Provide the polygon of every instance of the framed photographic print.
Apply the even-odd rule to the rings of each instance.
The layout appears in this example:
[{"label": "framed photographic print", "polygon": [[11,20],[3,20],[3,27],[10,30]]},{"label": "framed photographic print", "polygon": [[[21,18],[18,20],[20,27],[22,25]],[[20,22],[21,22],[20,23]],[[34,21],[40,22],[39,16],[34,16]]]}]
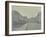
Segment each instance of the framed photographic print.
[{"label": "framed photographic print", "polygon": [[9,36],[20,35],[26,35],[39,34],[44,34],[45,32],[45,3],[41,3],[33,2],[27,2],[13,1],[6,1],[5,4],[5,35],[7,36],[11,35]]}]

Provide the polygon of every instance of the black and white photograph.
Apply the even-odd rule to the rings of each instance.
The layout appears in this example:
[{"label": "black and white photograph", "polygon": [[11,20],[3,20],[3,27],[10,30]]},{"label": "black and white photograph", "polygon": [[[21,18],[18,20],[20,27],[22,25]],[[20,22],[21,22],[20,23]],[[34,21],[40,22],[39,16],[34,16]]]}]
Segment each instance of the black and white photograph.
[{"label": "black and white photograph", "polygon": [[[45,11],[44,7],[44,3],[39,3],[27,2],[6,2],[6,23],[7,21],[6,25],[7,23],[6,28],[6,33],[7,35],[11,35],[14,34],[12,35],[16,34],[14,35],[19,34],[36,34],[34,33],[38,34],[36,33],[40,34],[38,33],[44,33],[45,31],[44,32],[45,27],[44,29],[45,26],[44,21],[45,23],[44,17],[45,19],[44,15],[45,13],[44,9]],[[8,30],[8,31],[7,32],[7,30]]]}]

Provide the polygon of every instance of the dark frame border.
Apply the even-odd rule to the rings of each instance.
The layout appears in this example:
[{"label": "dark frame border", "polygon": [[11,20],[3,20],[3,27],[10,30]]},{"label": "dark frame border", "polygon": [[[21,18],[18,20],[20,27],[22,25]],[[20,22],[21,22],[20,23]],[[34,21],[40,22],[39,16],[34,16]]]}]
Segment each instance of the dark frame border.
[{"label": "dark frame border", "polygon": [[[27,35],[38,34],[45,34],[45,3],[41,3],[33,2],[26,2],[14,1],[5,1],[5,36],[14,36],[23,35]],[[44,32],[40,33],[33,33],[21,34],[13,34],[9,35],[9,3],[21,3],[32,4],[40,4],[44,6],[44,22],[43,20],[44,24]]]}]

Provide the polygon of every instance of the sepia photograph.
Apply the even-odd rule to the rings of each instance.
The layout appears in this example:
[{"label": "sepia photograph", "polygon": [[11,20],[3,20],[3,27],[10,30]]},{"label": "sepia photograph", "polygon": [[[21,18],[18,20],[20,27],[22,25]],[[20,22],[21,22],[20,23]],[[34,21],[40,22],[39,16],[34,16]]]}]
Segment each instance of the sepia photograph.
[{"label": "sepia photograph", "polygon": [[[18,35],[21,34],[19,35],[23,34],[21,35],[26,34],[36,34],[34,33],[38,34],[36,33],[40,34],[41,32],[41,34],[45,32],[44,29],[45,26],[44,21],[45,21],[44,18],[45,18],[44,15],[45,11],[44,10],[44,3],[35,3],[31,2],[33,3],[29,2],[13,2],[9,1],[11,2],[6,2],[6,6],[8,6],[6,8],[7,12],[6,10],[7,14],[6,12],[7,16],[7,19],[8,17],[7,22],[6,28],[7,26],[6,33],[8,35],[13,35],[11,34],[16,35]],[[8,23],[9,23],[9,24],[8,25]],[[7,30],[8,30],[8,31],[7,32]]]}]

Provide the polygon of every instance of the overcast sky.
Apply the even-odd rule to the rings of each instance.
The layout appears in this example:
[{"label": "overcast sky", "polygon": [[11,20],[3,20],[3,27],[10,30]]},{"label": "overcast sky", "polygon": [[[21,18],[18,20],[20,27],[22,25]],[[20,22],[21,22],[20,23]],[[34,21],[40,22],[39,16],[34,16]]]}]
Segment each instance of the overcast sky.
[{"label": "overcast sky", "polygon": [[26,16],[28,16],[28,18],[33,16],[33,17],[37,15],[38,12],[41,12],[41,7],[37,7],[31,6],[17,6],[13,5],[12,8],[12,10],[14,10],[18,11],[21,15]]}]

